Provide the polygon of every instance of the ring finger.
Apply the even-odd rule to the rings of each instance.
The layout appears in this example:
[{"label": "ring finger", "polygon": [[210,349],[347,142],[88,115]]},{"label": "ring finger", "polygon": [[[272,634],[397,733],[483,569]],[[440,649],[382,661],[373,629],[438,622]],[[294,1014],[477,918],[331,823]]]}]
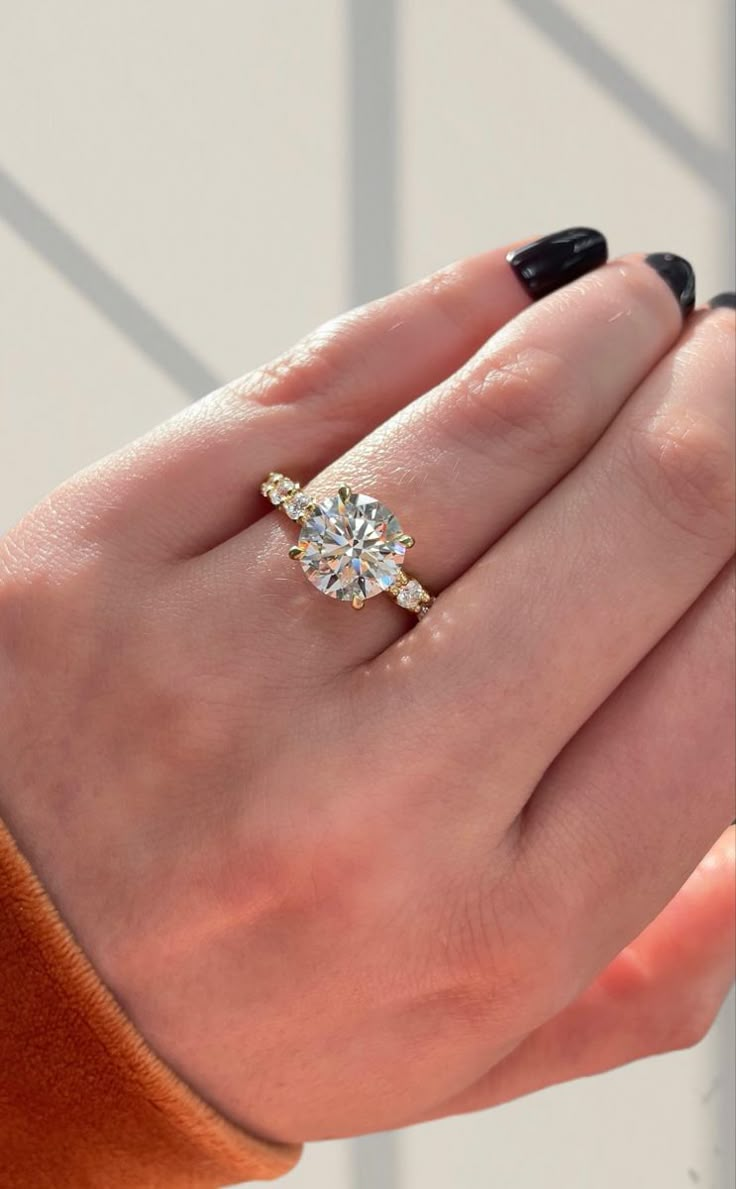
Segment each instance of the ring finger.
[{"label": "ring finger", "polygon": [[257,489],[264,472],[276,464],[312,474],[399,409],[461,366],[491,334],[533,300],[603,263],[608,251],[603,235],[585,228],[569,228],[507,253],[505,247],[456,262],[421,281],[324,325],[276,360],[201,400],[103,465],[106,489],[113,495],[123,484],[125,516],[117,518],[118,529],[127,545],[132,531],[136,556],[146,540],[153,555],[192,557],[215,546],[262,516],[265,509]]},{"label": "ring finger", "polygon": [[[408,567],[432,589],[439,591],[462,574],[501,534],[573,467],[605,429],[627,397],[680,335],[683,305],[692,301],[693,281],[690,266],[676,258],[621,259],[577,281],[521,314],[448,381],[403,409],[319,476],[308,489],[318,497],[333,493],[345,477],[358,489],[376,496],[398,515],[404,528],[418,539]],[[284,553],[295,537],[288,523],[274,513],[203,559],[206,567],[217,565],[220,580],[242,587],[248,558],[259,557],[254,569],[260,594],[269,575],[278,576],[278,599],[254,599],[256,614],[304,616],[311,643],[327,640],[338,665],[347,666],[371,656],[407,628],[406,618],[387,599],[375,600],[358,625],[349,610],[314,596],[297,564],[290,572]]]}]

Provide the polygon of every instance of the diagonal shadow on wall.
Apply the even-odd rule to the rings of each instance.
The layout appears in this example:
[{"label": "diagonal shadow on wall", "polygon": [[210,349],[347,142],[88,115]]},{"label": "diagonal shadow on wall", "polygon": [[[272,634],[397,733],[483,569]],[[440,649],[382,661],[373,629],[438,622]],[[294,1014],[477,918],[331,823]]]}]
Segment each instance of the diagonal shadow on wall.
[{"label": "diagonal shadow on wall", "polygon": [[350,156],[349,199],[348,289],[351,307],[395,290],[397,281],[398,216],[397,139],[397,31],[396,0],[347,0],[347,23],[346,81],[349,109],[348,143]]},{"label": "diagonal shadow on wall", "polygon": [[57,272],[143,354],[190,397],[198,397],[220,385],[221,381],[162,321],[94,258],[92,254],[38,203],[0,166],[0,214],[29,247]]},{"label": "diagonal shadow on wall", "polygon": [[702,138],[662,101],[659,96],[618,59],[592,34],[554,0],[508,0],[518,10],[600,87],[625,108],[664,145],[695,175],[707,183],[724,202],[730,196],[733,165],[730,155]]}]

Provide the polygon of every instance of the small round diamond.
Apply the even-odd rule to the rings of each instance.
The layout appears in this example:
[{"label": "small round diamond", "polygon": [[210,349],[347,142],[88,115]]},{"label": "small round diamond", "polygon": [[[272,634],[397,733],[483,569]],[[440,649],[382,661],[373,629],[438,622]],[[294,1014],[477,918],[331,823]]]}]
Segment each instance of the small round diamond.
[{"label": "small round diamond", "polygon": [[291,495],[294,490],[296,485],[291,479],[280,475],[269,489],[268,496],[272,503],[277,506],[281,504]]},{"label": "small round diamond", "polygon": [[401,607],[416,612],[424,600],[424,590],[420,583],[414,579],[410,579],[404,586],[400,588],[396,595],[396,601]]},{"label": "small round diamond", "polygon": [[316,505],[303,523],[298,546],[302,550],[301,563],[307,577],[321,592],[339,600],[348,601],[367,599],[387,590],[398,581],[406,549],[400,524],[388,508],[370,496],[343,492]]},{"label": "small round diamond", "polygon": [[310,506],[311,502],[309,497],[303,492],[299,491],[292,496],[288,502],[284,504],[284,509],[287,515],[293,520],[298,520],[307,510]]}]

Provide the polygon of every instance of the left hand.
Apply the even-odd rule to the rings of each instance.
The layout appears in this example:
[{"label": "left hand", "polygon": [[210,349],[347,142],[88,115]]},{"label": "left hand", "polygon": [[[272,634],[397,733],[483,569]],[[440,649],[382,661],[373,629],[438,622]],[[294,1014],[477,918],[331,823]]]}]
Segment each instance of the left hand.
[{"label": "left hand", "polygon": [[[731,664],[733,516],[733,311],[697,311],[685,328],[670,287],[639,257],[615,261],[531,307],[501,253],[490,253],[339,322],[239,385],[220,392],[55,492],[4,540],[0,556],[0,810],[93,962],[152,1046],[203,1095],[231,1117],[272,1138],[299,1140],[385,1128],[484,1105],[698,1038],[713,1018],[732,974],[733,836],[717,839],[732,818]],[[387,502],[417,539],[410,566],[440,597],[418,625],[383,595],[358,614],[316,594],[286,552],[297,533],[258,493],[259,480],[273,467],[313,479],[318,496],[334,491],[343,475]]]}]

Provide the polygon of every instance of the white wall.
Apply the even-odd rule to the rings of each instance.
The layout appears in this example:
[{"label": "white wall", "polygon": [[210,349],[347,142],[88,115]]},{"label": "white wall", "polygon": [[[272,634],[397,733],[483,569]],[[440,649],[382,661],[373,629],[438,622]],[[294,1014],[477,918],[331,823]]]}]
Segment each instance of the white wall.
[{"label": "white wall", "polygon": [[[69,472],[154,424],[221,380],[249,369],[327,316],[468,251],[577,222],[601,226],[614,250],[669,250],[688,255],[696,265],[702,297],[733,285],[733,236],[729,200],[732,137],[733,19],[731,0],[618,0],[614,6],[566,0],[157,0],[0,2],[0,530]],[[431,1125],[402,1135],[313,1147],[289,1182],[297,1189],[689,1189],[693,1186],[733,1189],[731,1011],[701,1047],[596,1080],[554,1090],[480,1117]]]}]

